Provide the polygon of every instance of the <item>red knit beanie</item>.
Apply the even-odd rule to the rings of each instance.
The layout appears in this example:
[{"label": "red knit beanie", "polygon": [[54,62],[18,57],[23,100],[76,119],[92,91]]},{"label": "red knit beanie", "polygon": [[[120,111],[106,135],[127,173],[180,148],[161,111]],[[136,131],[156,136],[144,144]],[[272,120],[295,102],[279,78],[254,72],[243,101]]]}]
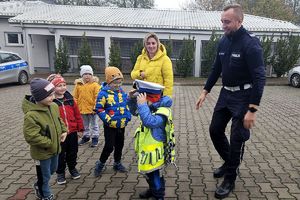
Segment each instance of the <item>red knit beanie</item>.
[{"label": "red knit beanie", "polygon": [[50,80],[51,82],[55,87],[61,83],[66,83],[65,79],[59,74],[54,74],[53,76],[53,74],[48,77],[49,82]]}]

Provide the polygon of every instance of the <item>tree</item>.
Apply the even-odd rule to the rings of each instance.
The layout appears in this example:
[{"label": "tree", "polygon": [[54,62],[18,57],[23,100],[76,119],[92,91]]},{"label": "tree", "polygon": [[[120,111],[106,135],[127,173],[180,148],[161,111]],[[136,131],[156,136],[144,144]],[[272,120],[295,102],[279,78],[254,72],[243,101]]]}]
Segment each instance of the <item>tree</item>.
[{"label": "tree", "polygon": [[120,53],[120,47],[119,43],[113,42],[112,42],[110,47],[109,50],[110,48],[109,61],[109,66],[114,66],[120,69],[120,70],[122,69],[122,65]]},{"label": "tree", "polygon": [[144,47],[143,44],[142,40],[140,40],[135,43],[134,44],[134,45],[131,50],[130,60],[132,64],[132,69],[133,69],[136,62],[137,61],[137,57],[141,54],[143,47]]},{"label": "tree", "polygon": [[55,73],[59,73],[62,74],[66,73],[69,69],[70,67],[68,59],[68,54],[66,42],[61,38],[60,37],[59,44],[59,45],[57,49],[56,50],[55,59],[54,63]]},{"label": "tree", "polygon": [[186,77],[191,74],[193,66],[194,61],[195,43],[195,38],[191,39],[189,35],[189,38],[187,39],[184,38],[183,41],[183,46],[180,53],[179,59],[176,59],[176,72],[180,75],[184,77]]},{"label": "tree", "polygon": [[92,53],[90,45],[88,43],[87,36],[86,38],[85,31],[82,38],[81,47],[79,50],[79,60],[78,64],[79,62],[79,67],[83,65],[89,65],[94,69],[93,63],[92,60]]},{"label": "tree", "polygon": [[209,74],[215,59],[217,50],[217,46],[219,41],[221,37],[221,35],[217,35],[213,29],[212,34],[209,40],[205,46],[203,46],[203,60],[201,64],[201,76],[207,77]]},{"label": "tree", "polygon": [[281,77],[283,75],[296,64],[300,56],[299,46],[300,44],[300,37],[298,36],[281,36],[277,41],[276,46],[276,50],[271,58],[271,62],[277,77]]},{"label": "tree", "polygon": [[256,3],[252,14],[265,17],[277,19],[282,20],[291,21],[295,20],[295,16],[293,13],[292,9],[287,5],[286,6],[282,0],[261,0]]},{"label": "tree", "polygon": [[170,59],[171,58],[173,50],[173,42],[171,38],[171,36],[169,36],[169,40],[164,43],[166,44],[164,44],[166,49],[167,55]]},{"label": "tree", "polygon": [[272,48],[273,38],[273,34],[271,37],[269,36],[264,35],[260,40],[261,44],[262,44],[264,60],[264,63],[266,67],[271,64],[271,60]]},{"label": "tree", "polygon": [[300,11],[299,4],[300,0],[284,0],[286,1],[280,0],[195,0],[186,4],[183,8],[186,9],[214,10],[222,10],[227,5],[233,3],[238,3],[242,6],[245,13],[255,15],[282,20],[291,21],[296,21],[300,19],[299,14],[300,16]]}]

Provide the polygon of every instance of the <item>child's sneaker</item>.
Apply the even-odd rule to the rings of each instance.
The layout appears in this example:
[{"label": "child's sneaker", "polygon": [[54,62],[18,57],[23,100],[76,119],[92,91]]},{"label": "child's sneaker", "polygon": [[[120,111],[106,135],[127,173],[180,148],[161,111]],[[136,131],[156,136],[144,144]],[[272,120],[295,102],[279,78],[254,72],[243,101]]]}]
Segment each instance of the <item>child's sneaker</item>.
[{"label": "child's sneaker", "polygon": [[70,169],[70,173],[72,177],[72,179],[74,179],[75,180],[80,178],[81,176],[77,169],[75,168],[71,170]]},{"label": "child's sneaker", "polygon": [[90,141],[90,138],[85,136],[84,135],[79,143],[79,145],[82,145]]},{"label": "child's sneaker", "polygon": [[42,200],[54,200],[54,195],[52,194],[47,197],[43,197]]},{"label": "child's sneaker", "polygon": [[94,176],[96,177],[100,176],[102,172],[104,169],[105,163],[103,163],[98,160],[96,163],[95,169],[94,172]]},{"label": "child's sneaker", "polygon": [[34,183],[33,187],[34,189],[35,195],[37,199],[42,199],[42,197],[39,191],[39,189],[37,183]]},{"label": "child's sneaker", "polygon": [[115,161],[113,168],[116,172],[117,171],[122,172],[122,173],[127,172],[127,169],[123,166],[121,162],[116,163]]},{"label": "child's sneaker", "polygon": [[92,138],[92,142],[91,147],[96,147],[98,144],[98,138]]},{"label": "child's sneaker", "polygon": [[60,173],[62,174],[57,174],[57,183],[58,185],[62,185],[66,183],[65,173]]}]

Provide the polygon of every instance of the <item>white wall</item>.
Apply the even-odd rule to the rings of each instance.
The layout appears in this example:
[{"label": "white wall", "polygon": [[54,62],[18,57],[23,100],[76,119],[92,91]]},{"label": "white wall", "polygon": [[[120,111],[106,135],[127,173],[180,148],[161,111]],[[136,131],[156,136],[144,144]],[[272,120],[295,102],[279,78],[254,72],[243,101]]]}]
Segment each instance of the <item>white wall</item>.
[{"label": "white wall", "polygon": [[[11,32],[18,33],[22,33],[22,29],[19,27],[14,27],[9,24],[7,18],[0,18],[0,50],[4,51],[8,51],[18,53],[23,59],[27,60],[27,55],[25,49],[25,47],[23,46],[14,47],[10,46],[6,46],[5,39],[5,32]],[[25,41],[24,42],[25,44]]]}]

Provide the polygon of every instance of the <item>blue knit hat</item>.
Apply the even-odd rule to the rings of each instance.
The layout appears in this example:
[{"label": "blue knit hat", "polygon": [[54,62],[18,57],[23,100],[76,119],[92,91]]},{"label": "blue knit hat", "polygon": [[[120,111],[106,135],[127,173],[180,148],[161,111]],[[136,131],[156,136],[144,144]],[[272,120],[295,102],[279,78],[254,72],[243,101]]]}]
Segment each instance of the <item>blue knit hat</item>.
[{"label": "blue knit hat", "polygon": [[34,97],[35,101],[40,101],[46,98],[54,91],[55,87],[52,83],[44,79],[40,78],[34,78],[30,83],[30,88],[32,96]]}]

